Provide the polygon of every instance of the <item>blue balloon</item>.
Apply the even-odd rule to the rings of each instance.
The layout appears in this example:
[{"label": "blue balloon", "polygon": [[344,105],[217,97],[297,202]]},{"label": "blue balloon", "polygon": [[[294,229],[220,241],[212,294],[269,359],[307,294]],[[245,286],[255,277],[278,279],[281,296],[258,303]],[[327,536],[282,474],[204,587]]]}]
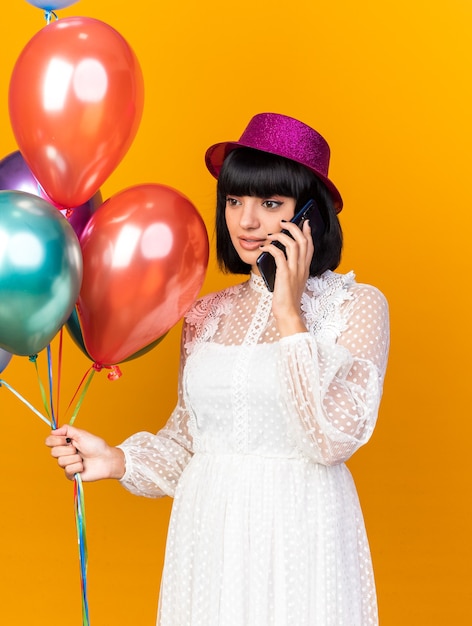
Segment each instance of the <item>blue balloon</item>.
[{"label": "blue balloon", "polygon": [[46,11],[53,11],[59,9],[65,8],[77,2],[79,0],[27,0],[28,3],[34,6],[42,9]]},{"label": "blue balloon", "polygon": [[0,347],[11,353],[26,356],[34,355],[46,347],[71,314],[80,290],[83,268],[81,249],[77,236],[72,227],[57,209],[41,198],[25,192],[2,190],[0,194]]},{"label": "blue balloon", "polygon": [[0,373],[6,368],[10,361],[12,357],[12,354],[0,348]]}]

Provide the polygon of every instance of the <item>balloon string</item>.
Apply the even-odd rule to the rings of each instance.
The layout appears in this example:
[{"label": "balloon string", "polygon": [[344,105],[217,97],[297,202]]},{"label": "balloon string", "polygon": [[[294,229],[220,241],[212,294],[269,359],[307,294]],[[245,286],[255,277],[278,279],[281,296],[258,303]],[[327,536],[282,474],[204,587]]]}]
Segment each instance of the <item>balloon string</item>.
[{"label": "balloon string", "polygon": [[57,420],[57,424],[59,424],[60,395],[61,385],[62,360],[63,346],[63,327],[61,327],[59,335],[58,358],[58,364],[57,387],[56,406]]},{"label": "balloon string", "polygon": [[73,397],[70,402],[67,410],[69,409],[73,401],[77,395],[82,385],[84,385],[83,389],[75,407],[69,423],[72,426],[77,416],[82,404],[96,370],[92,365],[87,371],[80,383]]},{"label": "balloon string", "polygon": [[48,376],[49,390],[49,398],[51,414],[51,420],[53,429],[57,429],[57,423],[55,415],[53,399],[53,368],[52,357],[51,346],[52,345],[48,344],[47,349]]},{"label": "balloon string", "polygon": [[4,387],[8,389],[28,407],[32,411],[42,420],[50,427],[52,426],[50,421],[45,417],[37,410],[20,394],[7,383],[2,379],[0,379],[0,387],[4,386]]},{"label": "balloon string", "polygon": [[[37,355],[33,355],[29,357],[30,362],[34,362],[33,363],[35,367],[39,386],[41,394],[43,405],[47,415],[51,420],[51,417],[49,409],[49,405],[44,387],[42,381],[40,377],[37,361]],[[52,419],[51,422],[52,425]]]},{"label": "balloon string", "polygon": [[[87,586],[87,571],[88,555],[86,533],[85,508],[83,486],[80,474],[74,474],[74,502],[75,516],[79,553],[82,603],[82,626],[90,626]],[[29,360],[34,363],[43,402],[48,417],[53,417],[51,421],[46,418],[4,380],[0,378],[0,387],[4,386],[8,389],[47,424],[50,428],[54,429],[58,428],[55,416],[53,402],[53,363],[51,347],[49,344],[47,348],[49,393],[51,414],[49,413],[47,395],[39,373],[37,355],[30,356]],[[85,374],[69,405],[69,409],[80,388],[84,386],[69,424],[73,424],[95,372],[103,368],[95,362]],[[63,337],[61,328],[59,343],[58,368],[57,403],[57,408],[59,407],[60,391],[60,380],[62,365],[62,345]],[[109,368],[115,377],[122,375],[115,366]]]},{"label": "balloon string", "polygon": [[57,14],[54,11],[45,9],[47,10],[44,11],[44,15],[46,22],[47,26],[50,23],[52,18],[53,18],[53,16],[56,21],[58,18]]},{"label": "balloon string", "polygon": [[87,591],[87,573],[88,555],[86,533],[85,508],[83,485],[80,474],[74,474],[74,502],[76,526],[78,542],[81,581],[82,603],[82,626],[89,626],[89,613]]}]

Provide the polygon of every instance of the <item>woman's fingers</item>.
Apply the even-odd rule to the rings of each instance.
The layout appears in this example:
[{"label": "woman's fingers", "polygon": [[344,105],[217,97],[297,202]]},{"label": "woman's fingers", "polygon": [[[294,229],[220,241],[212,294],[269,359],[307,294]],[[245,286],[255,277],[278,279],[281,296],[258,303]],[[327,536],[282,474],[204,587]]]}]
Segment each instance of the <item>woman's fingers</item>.
[{"label": "woman's fingers", "polygon": [[51,455],[56,458],[58,464],[65,472],[67,478],[71,479],[76,474],[84,471],[84,463],[82,458],[75,447],[71,446],[57,446],[51,450]]},{"label": "woman's fingers", "polygon": [[77,452],[73,455],[69,456],[64,456],[56,457],[59,466],[64,469],[70,466],[78,463],[83,464],[83,460]]},{"label": "woman's fingers", "polygon": [[77,447],[70,445],[57,445],[51,448],[51,455],[55,458],[64,457],[68,457],[77,454]]},{"label": "woman's fingers", "polygon": [[53,431],[46,439],[46,445],[51,448],[51,456],[56,459],[58,464],[64,471],[67,478],[72,479],[75,474],[83,472],[84,468],[83,460],[79,453],[75,444],[80,437],[80,431],[68,425],[65,425]]},{"label": "woman's fingers", "polygon": [[309,223],[303,222],[302,230],[294,224],[287,222],[282,225],[290,234],[281,232],[272,234],[267,237],[273,242],[278,242],[285,247],[285,253],[277,246],[269,245],[261,248],[270,252],[275,259],[278,269],[285,262],[291,271],[297,273],[301,271],[306,281],[314,250]]},{"label": "woman's fingers", "polygon": [[281,222],[283,229],[288,232],[280,232],[271,234],[267,237],[272,241],[280,241],[286,248],[290,247],[295,248],[299,246],[305,247],[311,239],[311,233],[309,224],[306,220],[301,228],[290,222]]},{"label": "woman's fingers", "polygon": [[83,462],[81,461],[76,462],[78,463],[74,463],[67,466],[63,468],[64,470],[65,476],[70,480],[72,480],[76,474],[81,474],[84,470]]},{"label": "woman's fingers", "polygon": [[75,443],[79,440],[81,435],[83,431],[69,425],[64,425],[59,428],[52,431],[50,435],[47,437],[45,442],[48,447],[60,446]]},{"label": "woman's fingers", "polygon": [[51,448],[54,448],[58,446],[63,446],[70,445],[71,441],[69,437],[63,436],[53,435],[49,435],[46,439],[45,443],[47,444],[45,445]]}]

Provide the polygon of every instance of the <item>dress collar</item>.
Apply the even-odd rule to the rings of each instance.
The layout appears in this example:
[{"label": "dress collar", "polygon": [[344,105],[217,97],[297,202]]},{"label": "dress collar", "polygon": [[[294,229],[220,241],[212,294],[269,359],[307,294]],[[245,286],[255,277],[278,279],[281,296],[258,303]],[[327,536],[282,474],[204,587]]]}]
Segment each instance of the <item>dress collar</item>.
[{"label": "dress collar", "polygon": [[266,294],[270,294],[269,290],[268,290],[262,277],[252,272],[251,271],[249,282],[250,287],[254,290],[260,293]]}]

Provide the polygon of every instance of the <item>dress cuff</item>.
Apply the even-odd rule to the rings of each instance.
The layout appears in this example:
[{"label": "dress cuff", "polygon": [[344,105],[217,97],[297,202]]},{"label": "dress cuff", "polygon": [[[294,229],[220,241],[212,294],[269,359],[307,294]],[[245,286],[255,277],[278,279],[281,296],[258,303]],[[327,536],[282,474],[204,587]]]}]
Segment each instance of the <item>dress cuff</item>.
[{"label": "dress cuff", "polygon": [[306,340],[306,338],[311,336],[308,330],[303,332],[300,332],[290,335],[281,338],[279,341],[280,344],[292,344],[300,342]]},{"label": "dress cuff", "polygon": [[119,480],[119,482],[123,484],[123,483],[127,482],[128,479],[131,472],[131,459],[129,454],[125,446],[121,445],[115,446],[118,448],[123,451],[124,457],[125,467],[125,471],[123,475]]}]

